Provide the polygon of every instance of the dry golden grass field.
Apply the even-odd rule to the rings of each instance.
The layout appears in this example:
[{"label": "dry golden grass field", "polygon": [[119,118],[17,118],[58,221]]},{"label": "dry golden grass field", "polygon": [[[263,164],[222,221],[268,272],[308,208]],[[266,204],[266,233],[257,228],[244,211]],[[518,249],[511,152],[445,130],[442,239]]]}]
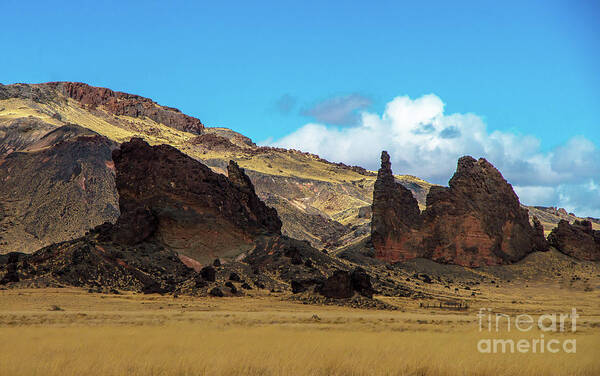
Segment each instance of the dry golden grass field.
[{"label": "dry golden grass field", "polygon": [[[449,311],[419,308],[419,300],[391,298],[380,298],[401,308],[397,311],[363,310],[332,306],[314,306],[289,302],[284,295],[271,295],[254,292],[253,296],[238,298],[207,298],[179,297],[125,293],[118,295],[91,294],[79,289],[0,290],[0,375],[370,375],[600,375],[600,290],[584,291],[540,283],[485,291],[466,311]],[[576,353],[480,354],[476,347],[481,338],[527,339],[540,337],[541,331],[520,332],[513,328],[509,333],[504,327],[499,333],[480,332],[477,313],[481,307],[513,316],[524,312],[537,318],[540,314],[569,312],[575,306],[579,316],[576,332],[544,333],[546,340],[576,339]]]}]

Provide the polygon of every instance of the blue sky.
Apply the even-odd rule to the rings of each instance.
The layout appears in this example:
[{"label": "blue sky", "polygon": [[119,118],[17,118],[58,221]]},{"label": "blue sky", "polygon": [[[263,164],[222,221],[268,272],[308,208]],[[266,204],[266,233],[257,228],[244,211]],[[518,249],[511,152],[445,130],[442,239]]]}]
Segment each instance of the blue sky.
[{"label": "blue sky", "polygon": [[[514,184],[531,190],[518,192],[531,203],[560,204],[559,194],[546,189],[562,185],[587,187],[598,203],[572,207],[600,217],[600,179],[594,177],[600,134],[600,2],[596,1],[434,1],[324,2],[320,1],[226,2],[60,2],[3,0],[0,5],[4,28],[0,34],[0,83],[76,80],[142,95],[198,117],[208,126],[226,126],[262,142],[292,146],[326,154],[327,158],[376,167],[371,154],[358,159],[314,140],[321,132],[307,132],[306,125],[322,125],[330,137],[351,137],[353,130],[365,126],[363,112],[383,119],[394,98],[406,96],[413,102],[431,93],[444,104],[422,120],[442,128],[452,114],[461,114],[460,124],[439,129],[439,135],[451,135],[453,130],[473,131],[465,116],[474,113],[485,128],[483,138],[502,139],[514,135],[513,144],[502,143],[503,156],[485,142],[449,145],[452,153],[440,154],[440,158],[478,152],[494,161]],[[563,157],[583,160],[574,168],[563,160],[552,162],[553,166],[584,171],[578,178],[557,176],[538,186],[527,179],[528,171],[522,163],[555,158],[567,147],[583,147],[587,154]],[[415,173],[442,184],[453,171],[419,170],[418,162],[400,154],[395,161],[396,171]],[[515,162],[505,155],[520,145],[536,149]],[[394,124],[408,127],[417,125],[402,120]],[[394,145],[374,143],[373,148],[383,146],[394,149]],[[438,142],[429,137],[430,147],[436,149]],[[413,109],[419,106],[411,101],[408,106]]]}]

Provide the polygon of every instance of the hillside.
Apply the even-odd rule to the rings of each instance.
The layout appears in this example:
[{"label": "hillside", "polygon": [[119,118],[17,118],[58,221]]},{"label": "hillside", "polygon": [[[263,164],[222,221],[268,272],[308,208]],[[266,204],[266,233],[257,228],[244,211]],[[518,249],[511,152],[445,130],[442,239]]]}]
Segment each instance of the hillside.
[{"label": "hillside", "polygon": [[[115,221],[119,213],[111,153],[116,144],[108,139],[78,125],[67,125],[57,128],[33,118],[13,120],[0,131],[0,138],[4,154],[0,154],[0,250],[4,252],[15,250],[33,251],[47,245],[79,237],[87,230],[106,221]],[[10,149],[17,150],[7,154]]]},{"label": "hillside", "polygon": [[[48,171],[44,164],[48,154],[54,154],[57,147],[63,147],[84,137],[96,137],[104,143],[107,153],[117,145],[134,137],[142,138],[152,145],[167,144],[204,163],[216,172],[225,173],[229,160],[234,160],[244,169],[253,182],[258,196],[270,206],[276,208],[283,223],[282,234],[309,242],[315,247],[333,250],[365,240],[370,233],[371,204],[376,174],[361,168],[332,163],[310,154],[299,151],[257,146],[248,138],[229,129],[206,127],[200,120],[183,114],[177,109],[160,105],[147,98],[82,84],[60,83],[0,85],[0,182],[18,182],[19,190],[7,183],[0,186],[0,225],[4,238],[0,240],[0,253],[15,251],[32,252],[42,246],[83,235],[88,229],[103,222],[116,220],[116,195],[110,161],[100,170],[74,170],[64,181],[64,187],[54,192],[49,185],[19,182],[47,180],[68,170],[67,162],[55,162],[56,171]],[[412,191],[422,210],[431,184],[413,176],[397,175],[396,179]],[[548,233],[562,217],[560,213],[540,208],[530,209],[539,216]],[[31,226],[26,219],[32,217],[53,219],[52,227],[46,224]],[[88,148],[76,158],[81,166],[88,164],[92,151]],[[78,197],[84,208],[73,209],[62,197]],[[69,224],[55,219],[70,217]],[[64,210],[63,216],[57,216],[54,210]],[[27,164],[29,169],[17,167]],[[43,202],[52,202],[53,208]],[[97,181],[98,172],[103,177]]]}]

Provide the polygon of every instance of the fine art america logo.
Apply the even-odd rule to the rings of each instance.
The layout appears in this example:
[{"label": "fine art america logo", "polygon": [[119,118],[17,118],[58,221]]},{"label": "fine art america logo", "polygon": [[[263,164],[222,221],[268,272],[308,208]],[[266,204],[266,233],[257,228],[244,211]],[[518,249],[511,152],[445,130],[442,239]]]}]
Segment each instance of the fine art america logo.
[{"label": "fine art america logo", "polygon": [[478,341],[477,348],[480,353],[557,353],[561,352],[568,353],[576,353],[576,338],[547,338],[553,333],[575,333],[578,315],[575,308],[572,308],[571,313],[564,313],[542,314],[535,320],[533,316],[526,314],[520,314],[513,317],[506,314],[492,312],[491,308],[481,308],[477,314],[479,325],[479,332],[494,333],[526,333],[539,329],[540,333],[527,338],[516,339],[500,338],[485,338]]}]

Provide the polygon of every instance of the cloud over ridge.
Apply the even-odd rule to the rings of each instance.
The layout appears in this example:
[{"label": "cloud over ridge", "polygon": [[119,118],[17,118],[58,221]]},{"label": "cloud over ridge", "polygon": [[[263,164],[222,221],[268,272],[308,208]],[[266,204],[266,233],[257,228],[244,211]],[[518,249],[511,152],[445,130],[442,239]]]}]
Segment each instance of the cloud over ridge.
[{"label": "cloud over ridge", "polygon": [[[482,118],[472,113],[445,114],[443,101],[433,93],[414,99],[404,96],[399,96],[388,102],[382,114],[361,112],[355,125],[347,127],[336,127],[337,122],[321,121],[307,124],[286,136],[269,144],[274,146],[298,149],[317,154],[327,159],[377,170],[381,149],[390,151],[395,173],[415,175],[434,183],[446,185],[455,170],[457,159],[462,156],[484,157],[496,166],[515,188],[523,203],[531,205],[560,206],[583,216],[600,216],[600,149],[585,137],[575,136],[562,145],[547,152],[541,152],[541,141],[534,136],[500,131],[489,132]],[[353,111],[360,107],[353,107]]]}]

